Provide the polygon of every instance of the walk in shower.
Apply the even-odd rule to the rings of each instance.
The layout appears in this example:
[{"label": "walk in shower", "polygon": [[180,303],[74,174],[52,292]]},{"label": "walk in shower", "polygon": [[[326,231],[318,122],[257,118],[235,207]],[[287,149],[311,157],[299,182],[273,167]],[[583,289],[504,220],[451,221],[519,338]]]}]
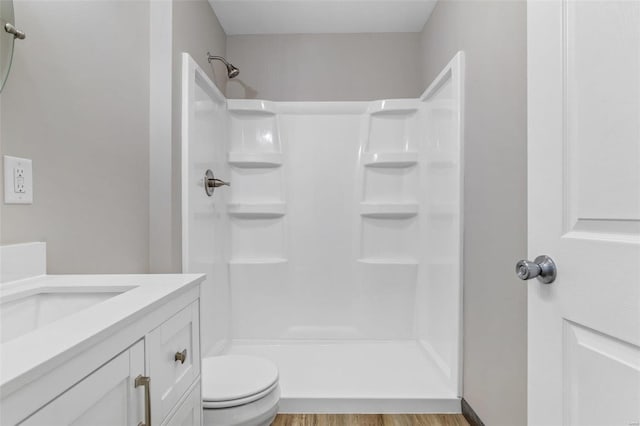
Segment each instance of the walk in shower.
[{"label": "walk in shower", "polygon": [[[186,53],[183,57],[182,185],[183,271],[208,273],[202,292],[202,354],[253,354],[271,359],[279,366],[282,412],[460,412],[461,377],[461,323],[463,55],[459,52],[419,98],[356,102],[279,102],[226,99]],[[205,171],[231,185],[216,187],[210,197],[205,191]]]}]

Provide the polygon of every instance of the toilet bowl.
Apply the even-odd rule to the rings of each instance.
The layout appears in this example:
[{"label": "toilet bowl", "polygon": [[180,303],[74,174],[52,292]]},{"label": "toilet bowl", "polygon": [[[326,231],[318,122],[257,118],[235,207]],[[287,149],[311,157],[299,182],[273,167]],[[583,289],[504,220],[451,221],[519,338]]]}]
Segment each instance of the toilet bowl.
[{"label": "toilet bowl", "polygon": [[226,355],[222,356],[206,357],[202,359],[202,380],[203,420],[204,426],[267,426],[271,424],[277,414],[280,395],[277,367],[271,361],[257,357],[240,355]]}]

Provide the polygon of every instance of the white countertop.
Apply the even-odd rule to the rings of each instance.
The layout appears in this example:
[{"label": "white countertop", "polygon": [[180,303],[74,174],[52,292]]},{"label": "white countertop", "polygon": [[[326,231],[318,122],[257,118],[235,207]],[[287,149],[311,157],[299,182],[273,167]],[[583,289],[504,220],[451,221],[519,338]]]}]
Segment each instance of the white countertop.
[{"label": "white countertop", "polygon": [[12,392],[22,384],[30,381],[81,351],[99,342],[106,337],[125,327],[179,294],[187,291],[202,282],[206,276],[202,274],[159,274],[157,275],[47,275],[1,284],[0,289],[0,297],[7,298],[27,290],[36,291],[43,288],[67,288],[77,286],[106,291],[119,287],[123,289],[134,287],[130,290],[65,317],[4,343],[0,347],[0,391],[3,395]]}]

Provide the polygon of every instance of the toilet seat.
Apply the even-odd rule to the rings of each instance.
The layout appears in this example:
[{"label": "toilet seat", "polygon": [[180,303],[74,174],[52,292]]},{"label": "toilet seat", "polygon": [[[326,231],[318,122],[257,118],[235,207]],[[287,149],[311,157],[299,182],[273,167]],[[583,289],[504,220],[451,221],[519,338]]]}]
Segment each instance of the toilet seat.
[{"label": "toilet seat", "polygon": [[265,397],[278,388],[278,383],[274,383],[272,386],[265,390],[254,395],[249,396],[244,398],[234,400],[220,401],[216,402],[212,401],[208,401],[203,398],[203,408],[208,409],[218,409],[235,407],[247,404],[256,401]]},{"label": "toilet seat", "polygon": [[204,408],[215,409],[234,407],[247,404],[262,399],[278,387],[278,369],[271,361],[256,357],[241,355],[225,355],[203,358],[202,363],[202,396]]}]

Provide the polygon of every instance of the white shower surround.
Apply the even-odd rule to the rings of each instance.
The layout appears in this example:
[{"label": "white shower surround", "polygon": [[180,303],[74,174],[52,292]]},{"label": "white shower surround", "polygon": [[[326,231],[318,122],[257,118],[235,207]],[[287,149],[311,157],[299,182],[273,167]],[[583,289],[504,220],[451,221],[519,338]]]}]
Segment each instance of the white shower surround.
[{"label": "white shower surround", "polygon": [[[227,100],[187,54],[183,54],[182,196],[183,200],[183,272],[207,272],[208,280],[202,285],[202,352],[211,355],[226,353],[257,354],[271,359],[279,365],[282,393],[281,412],[460,412],[461,385],[461,340],[463,53],[458,53],[420,98],[362,102],[275,102],[256,100]],[[230,180],[233,186],[216,189],[212,198],[205,195],[202,178],[209,167],[219,179]]]}]

